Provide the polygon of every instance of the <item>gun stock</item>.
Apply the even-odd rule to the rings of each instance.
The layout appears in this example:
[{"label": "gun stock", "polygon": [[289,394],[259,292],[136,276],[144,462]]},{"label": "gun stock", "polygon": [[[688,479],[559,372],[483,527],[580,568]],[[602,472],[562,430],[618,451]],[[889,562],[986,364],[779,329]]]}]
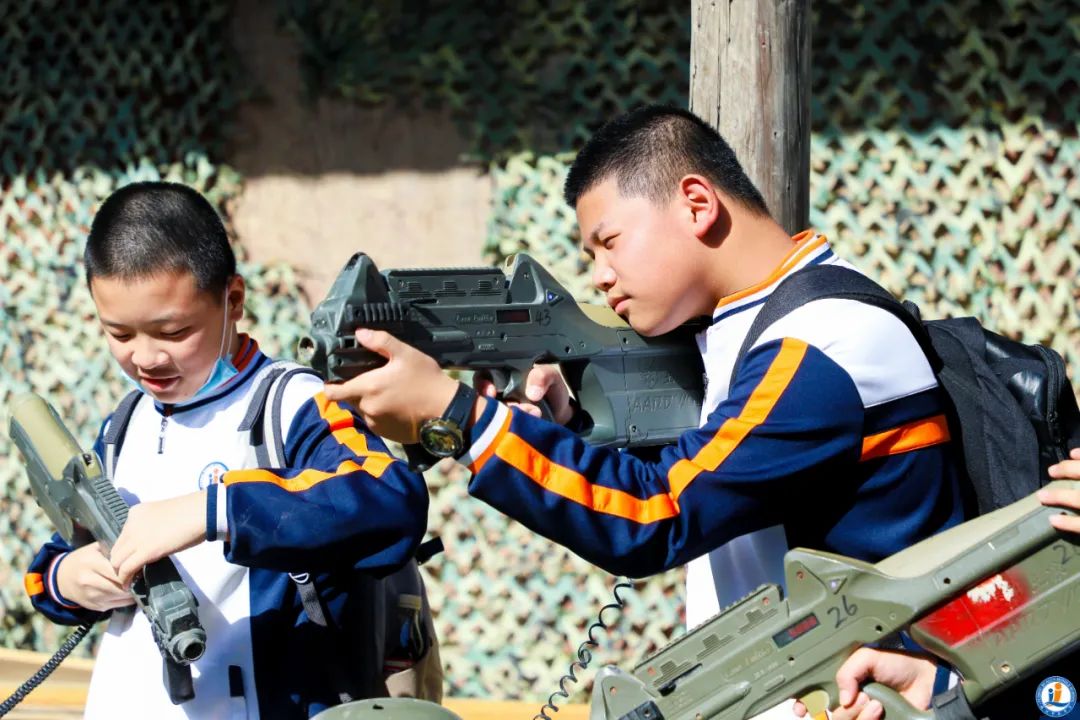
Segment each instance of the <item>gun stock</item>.
[{"label": "gun stock", "polygon": [[517,254],[508,275],[493,267],[465,268],[379,270],[368,256],[358,252],[347,262],[322,303],[312,313],[312,332],[298,343],[298,356],[330,381],[345,380],[384,364],[385,359],[356,344],[354,330],[362,327],[384,330],[436,359],[441,367],[488,372],[501,395],[517,395],[529,370],[537,363],[558,363],[574,395],[592,422],[580,435],[592,444],[618,447],[667,444],[698,425],[704,393],[702,360],[692,336],[697,327],[687,326],[655,339],[640,336],[609,308],[575,302],[568,291],[527,254]]},{"label": "gun stock", "polygon": [[[640,664],[630,675],[609,667],[597,680],[591,720],[747,720],[791,698],[801,698],[813,717],[836,705],[835,671],[858,648],[908,630],[917,642],[962,672],[964,696],[971,705],[982,702],[1072,650],[1080,640],[1080,615],[1073,606],[1080,591],[1080,548],[1073,537],[1059,534],[1049,523],[1049,515],[1065,511],[1042,506],[1033,496],[939,534],[874,565],[828,553],[794,549],[785,556],[786,599],[777,585],[764,586]],[[914,709],[891,689],[872,683],[866,692],[881,701],[890,720],[931,720],[934,713]],[[1080,483],[1060,481],[1051,485],[1078,489]]]},{"label": "gun stock", "polygon": [[[75,548],[97,540],[109,550],[117,539],[127,518],[128,506],[105,475],[96,455],[82,451],[53,408],[39,396],[27,393],[13,400],[9,434],[24,458],[32,493],[61,536]],[[169,557],[146,566],[130,588],[136,604],[147,616],[165,663],[164,675],[173,703],[179,703],[194,697],[189,665],[204,654],[206,635],[198,616],[197,601]]]}]

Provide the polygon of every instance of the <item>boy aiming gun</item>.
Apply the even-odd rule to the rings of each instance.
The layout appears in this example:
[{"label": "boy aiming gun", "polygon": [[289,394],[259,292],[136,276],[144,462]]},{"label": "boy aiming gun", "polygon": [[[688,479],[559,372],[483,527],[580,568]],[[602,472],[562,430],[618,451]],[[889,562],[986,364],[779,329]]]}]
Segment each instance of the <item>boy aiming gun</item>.
[{"label": "boy aiming gun", "polygon": [[[656,460],[587,445],[566,428],[533,416],[535,408],[512,408],[494,398],[471,396],[429,358],[381,331],[358,330],[358,343],[387,357],[387,365],[325,390],[329,398],[353,401],[374,431],[402,442],[416,442],[418,426],[432,418],[454,419],[463,395],[467,401],[466,442],[456,457],[473,471],[469,493],[611,572],[644,577],[688,562],[687,617],[693,627],[767,580],[782,584],[782,556],[788,545],[822,549],[874,562],[962,521],[963,511],[941,389],[916,339],[891,312],[852,300],[830,299],[806,303],[766,329],[736,366],[737,353],[765,299],[789,275],[812,264],[849,265],[835,255],[824,236],[810,229],[791,238],[775,221],[725,141],[702,120],[683,110],[648,106],[620,116],[597,132],[575,159],[566,182],[565,199],[576,210],[584,252],[593,259],[593,283],[639,334],[662,334],[696,317],[711,316],[711,325],[696,337],[709,381],[699,429],[685,433]],[[531,401],[546,399],[560,423],[572,417],[568,394],[555,373],[538,367],[530,376],[526,392]]]}]

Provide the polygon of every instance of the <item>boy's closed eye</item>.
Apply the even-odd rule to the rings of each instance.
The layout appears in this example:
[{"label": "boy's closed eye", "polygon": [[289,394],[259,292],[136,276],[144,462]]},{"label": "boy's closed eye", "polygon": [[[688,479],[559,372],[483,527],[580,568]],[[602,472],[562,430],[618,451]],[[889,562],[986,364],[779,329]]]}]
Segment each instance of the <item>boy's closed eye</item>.
[{"label": "boy's closed eye", "polygon": [[[175,330],[165,330],[159,331],[158,335],[162,338],[170,340],[175,340],[180,339],[188,335],[192,329],[190,326]],[[129,333],[109,332],[110,336],[119,342],[126,342],[133,338],[133,334]]]},{"label": "boy's closed eye", "polygon": [[160,333],[161,337],[172,340],[180,339],[190,333],[192,329],[191,327],[185,327],[180,329],[164,331],[163,329]]}]

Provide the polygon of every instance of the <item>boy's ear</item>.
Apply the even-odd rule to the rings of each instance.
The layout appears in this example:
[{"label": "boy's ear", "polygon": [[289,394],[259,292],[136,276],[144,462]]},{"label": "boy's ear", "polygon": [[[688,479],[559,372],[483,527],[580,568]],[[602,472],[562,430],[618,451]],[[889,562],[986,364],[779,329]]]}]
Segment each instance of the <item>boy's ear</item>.
[{"label": "boy's ear", "polygon": [[238,322],[243,316],[245,296],[246,296],[246,286],[242,277],[238,274],[231,277],[227,284],[226,293],[226,301],[228,304],[228,319],[234,322]]},{"label": "boy's ear", "polygon": [[707,178],[696,174],[685,175],[680,181],[678,196],[683,207],[683,213],[691,231],[698,239],[711,244],[718,244],[730,231],[730,215],[724,198]]}]

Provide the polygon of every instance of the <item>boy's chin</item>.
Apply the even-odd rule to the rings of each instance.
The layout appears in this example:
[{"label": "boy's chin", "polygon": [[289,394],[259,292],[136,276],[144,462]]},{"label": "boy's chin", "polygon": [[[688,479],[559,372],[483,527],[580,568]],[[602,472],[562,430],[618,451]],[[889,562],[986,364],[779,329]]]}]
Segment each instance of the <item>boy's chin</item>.
[{"label": "boy's chin", "polygon": [[678,323],[673,323],[668,319],[656,319],[652,321],[645,319],[635,318],[632,314],[629,317],[625,318],[633,330],[643,337],[654,337],[665,334],[674,330]]}]

